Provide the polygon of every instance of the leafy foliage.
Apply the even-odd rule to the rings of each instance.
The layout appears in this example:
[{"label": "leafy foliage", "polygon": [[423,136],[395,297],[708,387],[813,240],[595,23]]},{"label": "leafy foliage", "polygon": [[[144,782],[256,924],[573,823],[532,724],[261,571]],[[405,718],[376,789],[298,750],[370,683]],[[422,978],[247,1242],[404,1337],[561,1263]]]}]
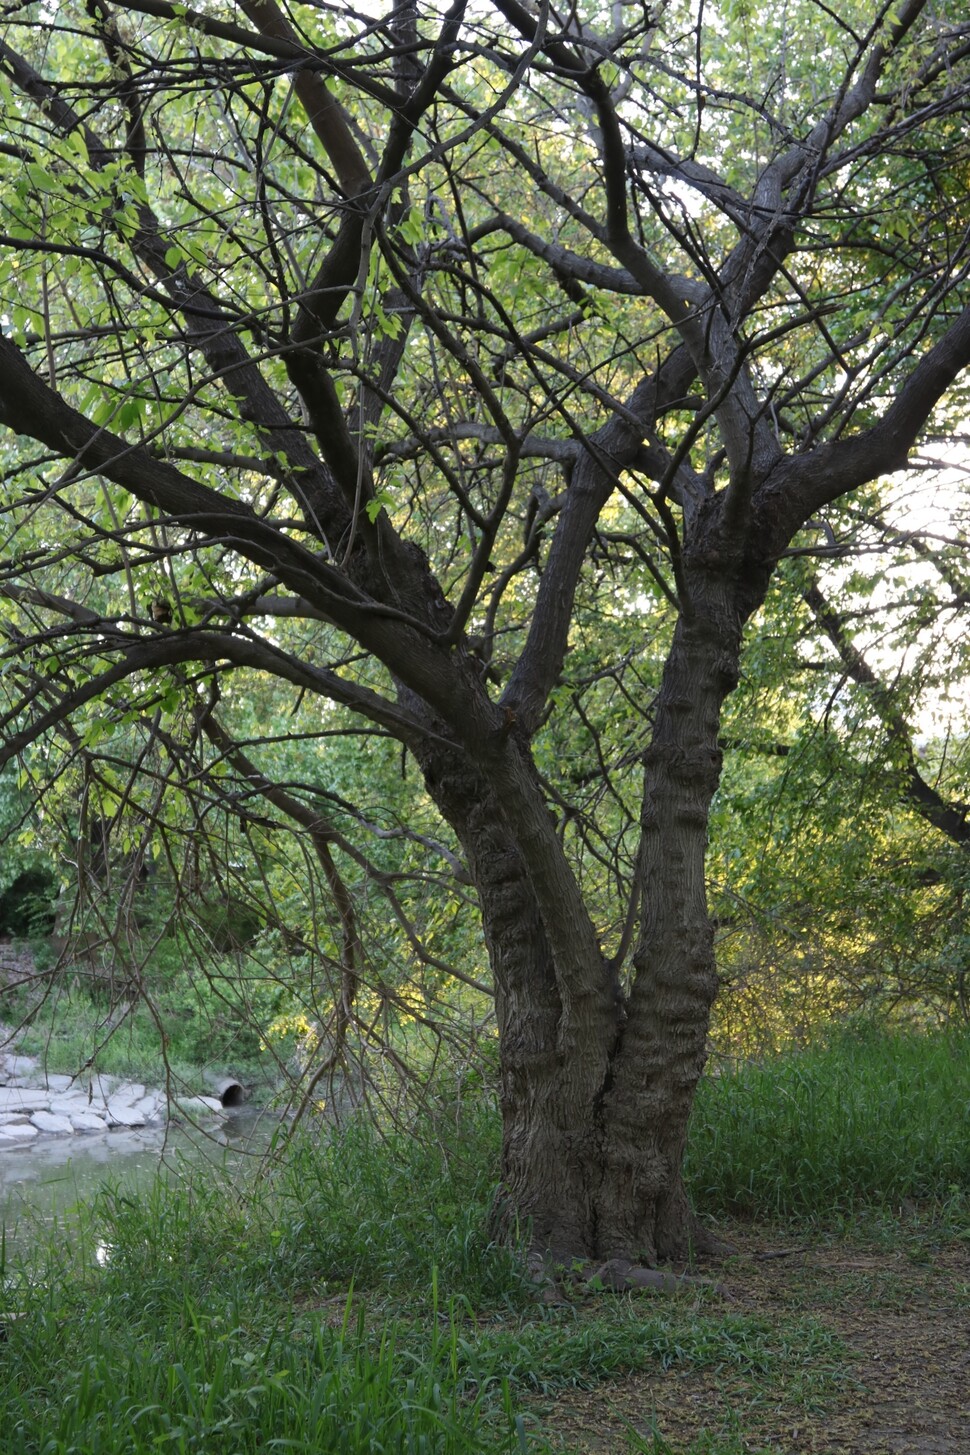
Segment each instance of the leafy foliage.
[{"label": "leafy foliage", "polygon": [[[967,765],[941,725],[921,758],[917,709],[960,694],[966,535],[956,506],[945,532],[907,513],[885,480],[957,427],[969,354],[967,24],[960,5],[764,5],[544,9],[392,4],[386,14],[243,0],[235,18],[178,4],[68,4],[13,13],[1,55],[0,420],[4,425],[2,763],[42,751],[46,842],[73,845],[77,936],[151,999],[173,944],[207,992],[301,1037],[301,1105],[348,1088],[389,1109],[392,1077],[419,1100],[444,1062],[464,1065],[495,1028],[506,1133],[504,1179],[519,1213],[546,1211],[549,1241],[686,1247],[684,1200],[675,1183],[719,981],[704,873],[711,812],[723,977],[751,984],[788,953],[776,1005],[808,1020],[866,997],[967,1011],[961,963]],[[859,915],[894,880],[899,857],[911,864],[894,916]],[[776,1026],[740,1025],[735,1038],[777,1040]],[[747,629],[749,677],[731,708]],[[824,864],[816,891],[806,889],[805,862]],[[653,1209],[620,1203],[649,1186]],[[927,824],[949,847],[922,849]]]}]

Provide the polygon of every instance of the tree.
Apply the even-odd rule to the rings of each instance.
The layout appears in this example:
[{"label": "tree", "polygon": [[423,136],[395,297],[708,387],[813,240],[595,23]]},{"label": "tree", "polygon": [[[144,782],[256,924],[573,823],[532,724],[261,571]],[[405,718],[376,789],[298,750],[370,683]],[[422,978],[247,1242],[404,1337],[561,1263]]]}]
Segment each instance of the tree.
[{"label": "tree", "polygon": [[[241,0],[234,20],[220,6],[93,0],[16,11],[0,50],[5,114],[0,419],[12,434],[5,488],[5,761],[66,724],[89,747],[108,724],[165,712],[186,693],[226,761],[234,751],[219,717],[245,679],[264,674],[402,743],[466,857],[488,950],[500,1043],[504,1207],[555,1252],[680,1257],[696,1237],[680,1171],[717,981],[704,878],[707,823],[721,768],[721,708],[738,681],[743,633],[791,542],[811,550],[836,502],[905,463],[970,358],[968,281],[970,28],[957,3],[902,0],[834,12],[819,3],[581,7],[395,3],[381,16],[340,7]],[[586,741],[609,823],[597,840],[596,805],[539,770],[557,726]],[[606,762],[603,711],[620,699],[632,722],[623,753]],[[616,768],[643,775],[636,823],[611,785]],[[604,873],[629,899],[604,916]],[[656,691],[642,662],[663,661]]]}]

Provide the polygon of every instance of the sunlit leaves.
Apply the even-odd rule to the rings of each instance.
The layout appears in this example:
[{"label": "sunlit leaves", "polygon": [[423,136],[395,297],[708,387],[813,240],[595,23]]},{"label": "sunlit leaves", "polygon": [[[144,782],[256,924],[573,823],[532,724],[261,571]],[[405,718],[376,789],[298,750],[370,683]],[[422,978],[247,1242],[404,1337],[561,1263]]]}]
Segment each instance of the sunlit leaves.
[{"label": "sunlit leaves", "polygon": [[[202,30],[186,16],[119,14],[118,49],[105,45],[94,8],[77,3],[11,14],[1,157],[0,314],[50,412],[58,399],[84,416],[33,425],[46,450],[30,460],[14,440],[4,461],[10,636],[3,680],[17,722],[67,701],[78,754],[112,815],[120,801],[149,816],[180,864],[201,844],[214,864],[245,864],[264,912],[346,977],[350,915],[319,906],[340,879],[387,955],[373,1014],[417,1018],[406,965],[441,948],[473,976],[479,952],[455,878],[435,874],[422,898],[421,842],[440,832],[434,854],[456,854],[408,757],[420,742],[473,746],[486,779],[510,742],[530,754],[564,850],[599,940],[613,951],[627,916],[641,820],[644,758],[675,617],[690,623],[715,574],[742,618],[798,525],[811,515],[785,586],[754,630],[716,823],[715,876],[763,917],[792,910],[800,838],[816,856],[824,828],[805,838],[785,780],[794,761],[850,876],[867,877],[865,855],[848,848],[858,817],[826,787],[838,771],[871,803],[870,763],[898,787],[907,769],[907,734],[880,714],[871,683],[844,691],[837,655],[811,633],[798,593],[830,551],[849,645],[868,646],[873,618],[905,659],[893,683],[901,722],[944,675],[917,559],[877,527],[878,486],[835,508],[841,478],[790,526],[784,485],[816,448],[833,451],[880,418],[966,301],[966,60],[947,6],[896,35],[897,16],[800,0],[782,8],[748,0],[703,7],[674,1],[658,10],[588,4],[520,19],[472,7],[450,33],[438,6],[396,7],[383,16],[297,5],[287,9],[306,56],[236,29],[211,6]],[[208,711],[253,755],[252,765],[204,737]],[[330,866],[302,810],[325,805]],[[957,585],[965,539],[955,535],[938,559]],[[350,697],[370,724],[356,739],[342,703]],[[263,774],[296,796],[267,806]],[[302,83],[312,74],[327,88],[314,109]],[[827,957],[847,931],[822,934]]]}]

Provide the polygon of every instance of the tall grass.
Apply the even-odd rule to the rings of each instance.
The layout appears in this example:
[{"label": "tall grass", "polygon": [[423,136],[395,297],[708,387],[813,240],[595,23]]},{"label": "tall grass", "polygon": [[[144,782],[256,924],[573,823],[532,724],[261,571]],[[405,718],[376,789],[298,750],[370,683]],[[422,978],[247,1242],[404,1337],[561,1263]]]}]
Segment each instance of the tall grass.
[{"label": "tall grass", "polygon": [[839,1379],[839,1343],[809,1319],[779,1330],[758,1317],[702,1307],[702,1295],[544,1308],[509,1250],[495,1247],[488,1235],[496,1134],[490,1118],[471,1116],[444,1140],[431,1134],[382,1140],[358,1127],[315,1147],[306,1142],[278,1167],[241,1188],[214,1173],[157,1184],[148,1195],[111,1187],[81,1218],[74,1242],[57,1236],[30,1269],[6,1269],[6,1341],[0,1349],[0,1455],[262,1455],[277,1451],[353,1455],[541,1455],[548,1447],[525,1402],[652,1367],[730,1368],[762,1380],[809,1379],[813,1392]]},{"label": "tall grass", "polygon": [[276,1450],[372,1455],[376,1452],[453,1452],[527,1449],[522,1420],[496,1420],[501,1407],[483,1410],[482,1400],[462,1387],[452,1360],[454,1326],[432,1327],[422,1357],[398,1349],[392,1325],[371,1338],[362,1322],[334,1330],[320,1323],[302,1340],[292,1334],[261,1337],[250,1327],[184,1300],[181,1319],[148,1338],[131,1339],[128,1330],[106,1324],[103,1314],[82,1320],[83,1341],[71,1340],[67,1358],[60,1327],[40,1324],[35,1330],[53,1342],[20,1350],[16,1369],[2,1393],[3,1422],[0,1449],[14,1455],[157,1455],[158,1450],[196,1451],[211,1455],[257,1455]]},{"label": "tall grass", "polygon": [[363,1120],[337,1130],[299,1132],[276,1160],[260,1165],[245,1186],[234,1185],[232,1175],[190,1173],[175,1184],[156,1184],[150,1194],[130,1197],[123,1187],[105,1190],[98,1209],[102,1240],[113,1249],[106,1275],[144,1294],[158,1275],[175,1263],[190,1287],[245,1269],[247,1280],[277,1290],[313,1289],[317,1295],[349,1288],[393,1302],[437,1280],[446,1298],[457,1294],[477,1308],[506,1307],[532,1295],[516,1249],[495,1243],[489,1222],[499,1163],[499,1126],[491,1111],[468,1109],[460,1126],[380,1132]]},{"label": "tall grass", "polygon": [[487,1235],[490,1152],[469,1150],[478,1135],[474,1121],[449,1147],[426,1135],[385,1142],[359,1128],[316,1146],[297,1146],[276,1170],[264,1168],[243,1188],[209,1170],[134,1195],[122,1186],[110,1188],[80,1218],[73,1242],[56,1237],[29,1269],[7,1267],[0,1294],[0,1453],[6,1455],[145,1455],[163,1451],[247,1455],[273,1451],[338,1452],[342,1455],[455,1455],[543,1449],[514,1407],[499,1350],[470,1367],[463,1343],[471,1296],[478,1306],[515,1304],[525,1284],[509,1251],[491,1247]]},{"label": "tall grass", "polygon": [[[314,1142],[309,1135],[241,1187],[209,1168],[139,1195],[115,1186],[79,1216],[76,1237],[56,1236],[28,1269],[0,1265],[0,1455],[261,1455],[265,1452],[342,1452],[351,1455],[479,1455],[547,1449],[522,1412],[525,1401],[636,1370],[679,1362],[712,1369],[733,1368],[758,1381],[803,1381],[811,1397],[838,1381],[842,1357],[836,1341],[808,1318],[771,1323],[707,1304],[700,1293],[553,1308],[540,1306],[513,1252],[490,1240],[490,1211],[498,1161],[498,1130],[493,1113],[465,1109],[461,1123],[382,1136],[360,1124]],[[818,1218],[909,1198],[944,1200],[970,1188],[970,1039],[897,1037],[862,1032],[834,1037],[825,1046],[711,1079],[702,1088],[689,1152],[694,1197],[702,1209]]]},{"label": "tall grass", "polygon": [[898,1207],[905,1202],[952,1201],[970,1193],[970,1034],[891,1034],[874,1026],[835,1032],[825,1043],[707,1078],[701,1086],[691,1125],[687,1173],[695,1203],[702,1212],[819,1218],[871,1207]]},{"label": "tall grass", "polygon": [[89,1308],[70,1311],[76,1326],[66,1335],[63,1310],[52,1308],[45,1319],[31,1309],[29,1334],[8,1340],[7,1370],[0,1378],[0,1450],[15,1455],[155,1455],[161,1450],[217,1455],[259,1455],[269,1451],[371,1455],[375,1452],[453,1453],[528,1449],[523,1422],[512,1415],[507,1392],[489,1407],[458,1378],[454,1321],[432,1322],[421,1354],[399,1348],[393,1323],[372,1329],[348,1311],[336,1329],[319,1320],[303,1330],[280,1327],[279,1310],[272,1310],[268,1328],[257,1325],[251,1305],[194,1301],[186,1295],[154,1329],[113,1318],[109,1300],[96,1296]]},{"label": "tall grass", "polygon": [[409,1287],[428,1287],[435,1272],[443,1288],[461,1294],[478,1308],[517,1299],[524,1289],[521,1263],[512,1249],[496,1245],[489,1225],[500,1160],[500,1125],[493,1107],[468,1107],[460,1127],[429,1136],[427,1128],[381,1134],[364,1124],[321,1144],[299,1144],[286,1163],[276,1188],[280,1217],[276,1234],[278,1255],[287,1265],[344,1285],[352,1278],[358,1288],[397,1293]]}]

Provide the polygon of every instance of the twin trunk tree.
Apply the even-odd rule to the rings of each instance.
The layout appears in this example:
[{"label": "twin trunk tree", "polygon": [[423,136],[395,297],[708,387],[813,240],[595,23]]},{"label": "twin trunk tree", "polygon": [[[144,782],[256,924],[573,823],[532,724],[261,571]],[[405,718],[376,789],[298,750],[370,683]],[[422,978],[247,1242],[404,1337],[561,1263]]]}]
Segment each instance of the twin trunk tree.
[{"label": "twin trunk tree", "polygon": [[[241,19],[151,0],[114,7],[92,0],[31,24],[12,21],[0,46],[4,109],[0,417],[5,426],[3,762],[99,713],[119,720],[156,700],[160,681],[204,683],[263,673],[353,713],[403,743],[464,850],[487,942],[500,1042],[504,1208],[558,1253],[679,1259],[695,1237],[680,1170],[717,982],[704,873],[708,814],[719,781],[721,706],[739,680],[743,633],[788,545],[846,494],[904,465],[928,420],[970,360],[966,112],[970,31],[957,12],[913,0],[836,19],[810,2],[733,21],[759,30],[756,55],[685,6],[640,15],[499,1],[487,12],[397,2],[381,20],[267,0],[240,0]],[[629,622],[648,591],[668,605],[673,629],[658,691],[638,708],[651,731],[642,758],[640,837],[623,929],[606,945],[533,756],[563,676],[576,615],[596,590]],[[311,833],[317,820],[243,758],[212,719],[209,740]],[[328,833],[315,838],[333,892],[342,893]],[[355,925],[346,895],[339,903],[352,982]]]}]

